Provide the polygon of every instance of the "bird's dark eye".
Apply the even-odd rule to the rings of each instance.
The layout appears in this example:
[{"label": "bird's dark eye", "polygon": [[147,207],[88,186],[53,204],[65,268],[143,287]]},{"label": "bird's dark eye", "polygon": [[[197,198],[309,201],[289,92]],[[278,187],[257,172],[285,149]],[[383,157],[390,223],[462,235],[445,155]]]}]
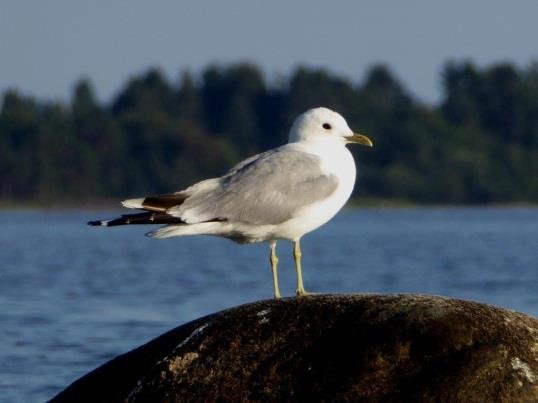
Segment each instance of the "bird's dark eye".
[{"label": "bird's dark eye", "polygon": [[329,123],[325,123],[321,126],[326,130],[328,130],[332,129],[332,127]]}]

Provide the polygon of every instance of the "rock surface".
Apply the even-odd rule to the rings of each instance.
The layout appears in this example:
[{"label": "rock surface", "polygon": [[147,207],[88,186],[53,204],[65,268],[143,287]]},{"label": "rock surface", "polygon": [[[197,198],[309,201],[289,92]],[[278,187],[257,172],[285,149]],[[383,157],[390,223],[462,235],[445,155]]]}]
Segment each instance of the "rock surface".
[{"label": "rock surface", "polygon": [[271,401],[449,402],[538,402],[538,319],[514,312],[482,304],[440,297],[412,295],[319,295],[258,302],[217,313],[183,325],[130,352],[116,358],[78,380],[58,395],[52,401],[100,402]]}]

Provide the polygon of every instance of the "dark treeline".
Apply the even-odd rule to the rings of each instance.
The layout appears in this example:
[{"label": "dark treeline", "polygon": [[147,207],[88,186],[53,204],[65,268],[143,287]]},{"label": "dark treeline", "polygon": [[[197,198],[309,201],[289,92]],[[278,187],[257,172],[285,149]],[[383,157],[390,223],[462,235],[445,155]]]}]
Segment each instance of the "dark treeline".
[{"label": "dark treeline", "polygon": [[51,203],[112,197],[116,198],[173,191],[202,178],[221,174],[234,163],[250,154],[285,143],[290,123],[300,113],[314,106],[327,106],[341,113],[355,130],[369,135],[375,143],[375,148],[356,150],[360,166],[357,192],[361,197],[406,200],[424,203],[471,203],[538,202],[538,64],[522,70],[506,63],[480,69],[467,62],[446,64],[442,76],[443,95],[440,104],[434,107],[418,102],[384,65],[372,68],[361,83],[356,84],[322,70],[302,68],[278,85],[268,85],[257,67],[248,64],[208,68],[196,80],[187,72],[176,82],[171,82],[157,70],[151,70],[130,80],[109,105],[97,102],[90,81],[82,80],[76,84],[70,104],[42,101],[11,91],[4,93],[0,115],[0,196],[1,200]]}]

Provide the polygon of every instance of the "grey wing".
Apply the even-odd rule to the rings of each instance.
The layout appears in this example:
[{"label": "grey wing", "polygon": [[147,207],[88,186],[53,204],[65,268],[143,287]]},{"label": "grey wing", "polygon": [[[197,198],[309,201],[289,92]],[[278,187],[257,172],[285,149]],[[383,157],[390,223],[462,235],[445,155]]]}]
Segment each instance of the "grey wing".
[{"label": "grey wing", "polygon": [[329,197],[337,189],[338,181],[337,176],[324,174],[321,170],[319,157],[284,146],[247,159],[233,168],[210,188],[193,193],[183,204],[176,215],[186,218],[187,222],[197,222],[217,220],[255,224],[279,224],[293,217],[294,213],[301,208]]}]

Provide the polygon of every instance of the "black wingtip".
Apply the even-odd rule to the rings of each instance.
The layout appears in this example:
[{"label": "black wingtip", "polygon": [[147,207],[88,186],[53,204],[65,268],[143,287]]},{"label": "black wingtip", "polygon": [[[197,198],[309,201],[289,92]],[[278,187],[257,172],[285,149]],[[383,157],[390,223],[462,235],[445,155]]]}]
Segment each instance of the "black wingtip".
[{"label": "black wingtip", "polygon": [[92,226],[99,226],[103,225],[103,222],[99,220],[95,220],[97,221],[91,221],[87,222],[87,225]]}]

